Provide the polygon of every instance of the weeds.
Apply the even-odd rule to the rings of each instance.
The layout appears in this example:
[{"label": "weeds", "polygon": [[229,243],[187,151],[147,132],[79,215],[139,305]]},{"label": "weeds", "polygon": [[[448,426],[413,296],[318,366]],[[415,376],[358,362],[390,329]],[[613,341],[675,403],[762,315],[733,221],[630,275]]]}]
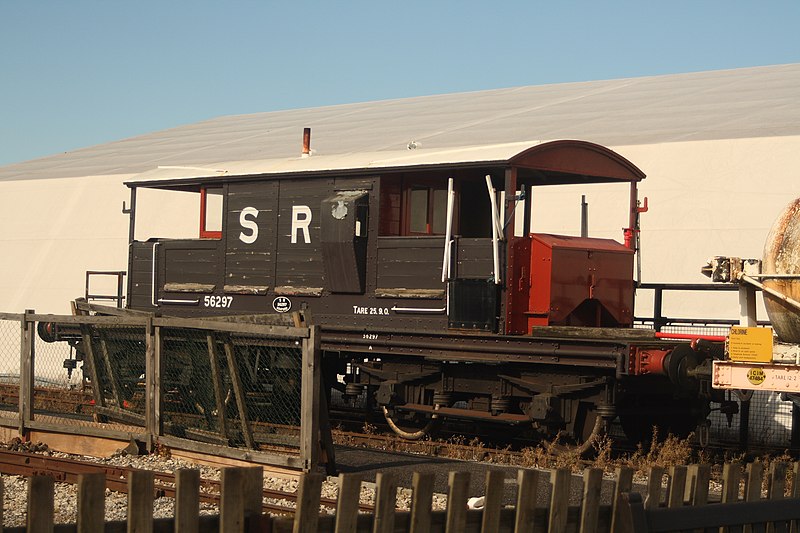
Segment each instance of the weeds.
[{"label": "weeds", "polygon": [[[728,451],[714,454],[704,450],[696,450],[693,445],[693,435],[683,438],[670,434],[662,438],[655,427],[650,443],[639,444],[633,452],[619,454],[615,451],[613,438],[607,434],[599,437],[593,444],[589,459],[581,457],[577,447],[565,444],[560,436],[551,441],[524,448],[513,452],[508,445],[503,449],[490,448],[478,438],[469,438],[462,435],[453,435],[444,439],[433,439],[427,436],[417,441],[409,441],[396,436],[383,436],[375,425],[363,423],[362,434],[381,437],[379,441],[362,444],[387,450],[470,461],[488,462],[526,468],[550,469],[567,468],[578,474],[588,467],[598,468],[611,475],[618,467],[631,467],[640,476],[646,476],[651,467],[659,467],[667,470],[671,467],[693,464],[719,464],[723,462],[746,463],[748,458],[744,453]],[[760,458],[766,473],[773,462],[791,462],[797,460],[787,452],[777,456],[764,456]],[[353,437],[333,434],[337,444],[358,445]],[[792,487],[793,471],[789,468],[786,475],[786,487]],[[713,467],[712,479],[719,479],[722,467]]]},{"label": "weeds", "polygon": [[690,434],[687,438],[679,438],[669,433],[662,441],[659,437],[657,427],[654,427],[653,436],[649,447],[645,449],[641,443],[637,446],[637,450],[628,458],[626,465],[643,472],[652,466],[667,468],[680,465],[687,465],[693,461],[693,448],[691,442],[694,434]]}]

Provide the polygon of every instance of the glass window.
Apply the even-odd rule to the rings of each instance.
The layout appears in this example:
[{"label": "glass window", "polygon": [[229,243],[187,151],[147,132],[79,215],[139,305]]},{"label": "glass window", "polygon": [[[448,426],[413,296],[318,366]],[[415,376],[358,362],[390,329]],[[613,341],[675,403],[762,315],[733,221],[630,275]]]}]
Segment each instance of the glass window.
[{"label": "glass window", "polygon": [[409,231],[412,233],[429,233],[428,220],[428,188],[415,188],[410,191],[409,198]]},{"label": "glass window", "polygon": [[446,234],[447,207],[447,190],[441,189],[433,189],[432,216],[432,233],[437,234]]},{"label": "glass window", "polygon": [[217,239],[221,238],[222,234],[223,189],[220,187],[203,187],[201,191],[200,224],[200,238],[212,238]]}]

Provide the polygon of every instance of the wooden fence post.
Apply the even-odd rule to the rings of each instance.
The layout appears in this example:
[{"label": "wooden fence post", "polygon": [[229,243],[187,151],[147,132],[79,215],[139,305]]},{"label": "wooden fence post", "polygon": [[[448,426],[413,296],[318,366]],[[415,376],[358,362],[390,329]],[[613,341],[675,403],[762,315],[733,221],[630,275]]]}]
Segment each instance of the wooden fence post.
[{"label": "wooden fence post", "polygon": [[244,524],[244,467],[227,467],[222,469],[221,475],[220,498],[220,514],[219,512],[220,533],[239,533],[243,530]]},{"label": "wooden fence post", "polygon": [[153,525],[154,471],[145,470],[131,470],[128,482],[128,533],[152,533]]},{"label": "wooden fence post", "polygon": [[662,490],[662,484],[664,471],[664,467],[652,466],[648,469],[647,482],[646,497],[644,501],[644,509],[656,508],[660,505]]},{"label": "wooden fence post", "polygon": [[394,530],[394,525],[397,489],[397,481],[394,473],[380,472],[376,474],[376,496],[373,531],[375,533],[392,533]]},{"label": "wooden fence post", "polygon": [[304,464],[304,471],[309,472],[319,464],[320,448],[319,430],[320,424],[320,393],[322,385],[320,362],[320,341],[319,326],[311,326],[309,330],[309,337],[303,340],[302,348],[301,379],[301,416],[300,457]]},{"label": "wooden fence post", "polygon": [[519,533],[533,531],[534,513],[536,503],[537,491],[538,471],[527,469],[522,469],[518,471],[518,488],[516,508],[515,527],[514,532]]},{"label": "wooden fence post", "polygon": [[768,497],[771,499],[781,499],[785,497],[786,485],[786,474],[789,466],[783,462],[773,462],[770,466],[770,474],[768,480]]},{"label": "wooden fence post", "polygon": [[147,437],[147,447],[148,451],[152,451],[158,436],[161,433],[157,431],[156,413],[157,406],[156,385],[156,352],[157,338],[161,338],[153,326],[152,317],[146,317],[145,323],[145,422]]},{"label": "wooden fence post", "polygon": [[758,501],[761,497],[761,493],[763,477],[763,464],[759,461],[754,461],[746,465],[746,471],[744,495],[744,501]]},{"label": "wooden fence post", "polygon": [[361,483],[362,481],[361,476],[354,474],[340,474],[338,478],[338,483],[339,487],[335,521],[335,531],[339,533],[354,531],[356,530],[360,496]]},{"label": "wooden fence post", "polygon": [[197,533],[199,530],[199,500],[200,478],[200,471],[196,469],[184,469],[179,469],[175,472],[176,488],[174,517],[175,523],[175,531],[190,533]]},{"label": "wooden fence post", "polygon": [[300,481],[297,494],[297,504],[293,527],[293,533],[317,533],[320,507],[321,486],[323,478],[322,474],[314,473],[305,473],[300,476]]},{"label": "wooden fence post", "polygon": [[[744,501],[752,502],[760,500],[763,480],[764,468],[764,464],[757,460],[746,465],[745,472]],[[751,533],[753,530],[753,525],[747,524],[743,526],[743,533]],[[737,501],[735,499],[730,501]]]},{"label": "wooden fence post", "polygon": [[[738,462],[724,464],[723,469],[723,477],[721,499],[721,503],[730,503],[738,501],[739,497],[739,486],[741,478],[741,468]],[[729,529],[726,527],[719,527],[719,533],[726,533]],[[744,532],[747,533],[750,526],[745,526]],[[747,491],[744,498],[747,499]],[[760,487],[760,480],[757,485]],[[745,491],[749,490],[746,486]],[[748,473],[750,471],[748,466]]]},{"label": "wooden fence post", "polygon": [[77,533],[93,533],[99,531],[103,531],[105,516],[104,510],[105,500],[105,474],[101,472],[91,473],[79,474],[77,480]]},{"label": "wooden fence post", "polygon": [[264,517],[263,512],[264,469],[259,466],[244,468],[243,475],[244,507],[244,515],[248,522],[248,531],[258,531]]},{"label": "wooden fence post", "polygon": [[463,471],[449,473],[449,488],[446,515],[446,526],[445,531],[448,533],[458,533],[463,532],[466,526],[466,516],[468,491],[470,476],[469,472]]},{"label": "wooden fence post", "polygon": [[[792,469],[792,482],[790,496],[792,498],[800,498],[800,478],[797,476],[800,476],[800,462],[794,462]],[[793,520],[790,525],[790,533],[798,533],[798,521]]]},{"label": "wooden fence post", "polygon": [[709,483],[711,474],[711,468],[709,464],[704,464],[700,465],[691,465],[689,469],[691,482],[691,493],[689,496],[689,500],[693,506],[699,506],[708,504]]},{"label": "wooden fence post", "polygon": [[33,418],[34,384],[34,363],[35,353],[34,324],[28,317],[36,312],[33,310],[25,310],[24,314],[21,320],[20,376],[19,399],[19,433],[22,438],[26,437],[28,424]]},{"label": "wooden fence post", "polygon": [[412,488],[413,490],[410,517],[410,528],[409,533],[429,533],[431,526],[431,516],[433,491],[435,476],[432,472],[425,473],[415,472],[412,477]]},{"label": "wooden fence post", "polygon": [[588,468],[584,470],[584,480],[579,529],[580,533],[596,533],[598,530],[598,523],[603,471],[599,468]]},{"label": "wooden fence post", "polygon": [[567,525],[568,512],[570,495],[571,471],[567,468],[560,468],[551,472],[551,479],[552,489],[550,503],[548,533],[565,533]]},{"label": "wooden fence post", "polygon": [[482,531],[487,532],[498,531],[500,524],[500,515],[505,479],[505,472],[502,470],[487,470],[486,474],[484,500],[482,522]]},{"label": "wooden fence post", "polygon": [[687,470],[685,466],[678,466],[680,465],[670,467],[670,480],[668,496],[668,507],[680,507],[684,505],[684,497],[686,490],[686,486]]},{"label": "wooden fence post", "polygon": [[618,467],[616,470],[616,478],[614,490],[612,498],[612,513],[610,529],[611,533],[619,533],[623,530],[623,526],[620,522],[621,507],[623,506],[622,498],[622,494],[630,492],[632,487],[633,469],[626,467]]},{"label": "wooden fence post", "polygon": [[738,462],[726,463],[723,467],[723,482],[721,498],[721,503],[730,503],[738,501],[739,491],[739,485],[741,478],[741,468]]},{"label": "wooden fence post", "polygon": [[[771,500],[776,500],[785,498],[786,480],[787,464],[783,462],[771,462],[768,480],[767,497]],[[772,533],[777,530],[784,532],[788,529],[782,526],[777,528],[775,523],[767,523],[767,533]]]},{"label": "wooden fence post", "polygon": [[54,528],[54,480],[51,476],[37,475],[28,478],[27,524],[27,533],[52,533]]}]

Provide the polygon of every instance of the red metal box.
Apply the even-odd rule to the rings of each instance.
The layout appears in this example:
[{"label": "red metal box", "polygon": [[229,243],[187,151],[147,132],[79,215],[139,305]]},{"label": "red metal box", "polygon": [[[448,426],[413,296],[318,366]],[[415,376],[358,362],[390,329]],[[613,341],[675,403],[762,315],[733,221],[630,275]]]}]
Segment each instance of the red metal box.
[{"label": "red metal box", "polygon": [[554,325],[608,327],[624,327],[632,325],[634,289],[633,278],[633,251],[611,239],[584,238],[546,234],[531,234],[530,270],[531,274],[531,284],[527,309],[528,327]]}]

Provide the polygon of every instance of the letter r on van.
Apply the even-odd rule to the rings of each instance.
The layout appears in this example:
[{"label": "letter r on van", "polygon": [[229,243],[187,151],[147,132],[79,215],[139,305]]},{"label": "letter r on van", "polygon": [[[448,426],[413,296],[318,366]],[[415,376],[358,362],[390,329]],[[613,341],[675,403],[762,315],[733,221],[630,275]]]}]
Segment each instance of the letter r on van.
[{"label": "letter r on van", "polygon": [[296,205],[292,207],[291,236],[291,243],[293,244],[297,243],[297,236],[298,230],[303,231],[304,242],[307,244],[311,243],[309,228],[312,218],[312,213],[310,207],[303,205]]}]

